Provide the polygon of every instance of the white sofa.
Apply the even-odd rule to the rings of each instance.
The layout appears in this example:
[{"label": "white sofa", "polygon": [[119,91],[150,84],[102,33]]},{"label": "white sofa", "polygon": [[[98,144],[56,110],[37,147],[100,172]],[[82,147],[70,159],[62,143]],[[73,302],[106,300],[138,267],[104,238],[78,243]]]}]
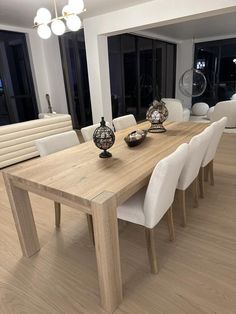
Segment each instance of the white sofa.
[{"label": "white sofa", "polygon": [[228,100],[226,101],[218,102],[215,106],[210,108],[208,114],[208,119],[212,122],[219,120],[223,117],[227,117],[227,121],[226,128],[236,128],[236,100]]},{"label": "white sofa", "polygon": [[35,140],[38,139],[43,138],[50,135],[57,134],[72,130],[71,116],[67,114],[61,114],[50,117],[41,119],[32,120],[25,122],[17,123],[0,127],[0,168],[1,168],[26,160],[40,155],[35,145]]},{"label": "white sofa", "polygon": [[180,100],[173,98],[162,98],[161,100],[164,102],[168,110],[168,116],[167,121],[179,121],[177,122],[185,121],[189,121],[190,114],[190,110],[186,108],[183,108],[183,106]]}]

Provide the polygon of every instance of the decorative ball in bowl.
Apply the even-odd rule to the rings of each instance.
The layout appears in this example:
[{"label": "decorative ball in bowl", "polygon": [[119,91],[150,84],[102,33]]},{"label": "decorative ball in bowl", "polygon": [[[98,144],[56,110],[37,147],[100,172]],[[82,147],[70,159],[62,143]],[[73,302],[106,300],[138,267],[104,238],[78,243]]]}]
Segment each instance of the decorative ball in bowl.
[{"label": "decorative ball in bowl", "polygon": [[133,147],[138,145],[142,143],[146,137],[147,133],[147,130],[137,130],[128,134],[124,139],[127,144],[129,147]]}]

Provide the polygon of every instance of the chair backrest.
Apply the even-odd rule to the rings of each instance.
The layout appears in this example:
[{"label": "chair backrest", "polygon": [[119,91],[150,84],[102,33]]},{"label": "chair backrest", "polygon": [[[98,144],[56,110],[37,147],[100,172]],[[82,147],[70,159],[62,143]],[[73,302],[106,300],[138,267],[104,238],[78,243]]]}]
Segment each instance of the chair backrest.
[{"label": "chair backrest", "polygon": [[227,119],[228,118],[224,117],[218,121],[213,123],[212,125],[213,131],[212,133],[212,137],[209,144],[205,155],[202,162],[202,166],[204,167],[212,160],[213,160],[216,153],[217,148],[219,144],[223,131],[227,123]]},{"label": "chair backrest", "polygon": [[[85,142],[89,141],[93,139],[93,136],[95,129],[99,127],[100,125],[100,123],[92,125],[82,128],[81,127],[81,132]],[[110,123],[108,122],[106,122],[106,126],[110,127]]]},{"label": "chair backrest", "polygon": [[116,131],[117,131],[128,128],[128,127],[135,126],[137,123],[135,118],[134,115],[131,114],[123,116],[113,119],[113,122],[112,120],[115,130]]},{"label": "chair backrest", "polygon": [[144,204],[143,208],[145,217],[145,226],[149,228],[153,228],[160,220],[173,203],[175,192],[179,177],[187,157],[188,153],[188,144],[182,144],[177,148],[175,152],[160,161],[155,167],[149,182],[145,197]]},{"label": "chair backrest", "polygon": [[162,98],[162,100],[165,104],[168,110],[168,116],[167,121],[179,121],[179,122],[184,120],[183,113],[183,107],[181,101],[177,99],[173,98]]},{"label": "chair backrest", "polygon": [[215,106],[214,110],[211,115],[210,118],[211,118],[211,122],[214,122],[219,120],[223,117],[227,117],[228,118],[227,122],[226,127],[232,127],[232,128],[236,127],[236,100],[230,100],[226,101],[218,102]]},{"label": "chair backrest", "polygon": [[75,131],[68,131],[70,132],[65,132],[63,133],[50,136],[40,139],[36,140],[35,143],[41,157],[60,151],[71,147],[80,144],[79,140]]},{"label": "chair backrest", "polygon": [[177,188],[181,190],[186,190],[198,175],[200,168],[201,165],[210,141],[212,136],[213,128],[211,124],[209,127],[208,127],[202,132],[198,135],[194,136],[191,140],[189,144],[189,147],[187,159],[180,176]]}]

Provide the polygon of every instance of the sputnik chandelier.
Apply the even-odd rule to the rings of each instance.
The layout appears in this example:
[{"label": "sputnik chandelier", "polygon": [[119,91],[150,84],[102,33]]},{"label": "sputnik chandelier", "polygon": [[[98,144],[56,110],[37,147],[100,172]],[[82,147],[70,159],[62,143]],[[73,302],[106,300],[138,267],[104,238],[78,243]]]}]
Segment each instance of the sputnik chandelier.
[{"label": "sputnik chandelier", "polygon": [[56,0],[53,0],[55,13],[55,17],[53,19],[51,13],[48,9],[44,8],[39,8],[36,16],[34,19],[34,28],[37,28],[38,35],[43,39],[47,39],[51,37],[52,31],[55,35],[59,36],[65,33],[66,27],[71,31],[77,31],[81,28],[82,24],[80,17],[78,15],[86,10],[84,8],[84,4],[83,0],[69,0],[67,5],[64,6],[62,10],[62,16],[58,16],[57,8],[56,4]]}]

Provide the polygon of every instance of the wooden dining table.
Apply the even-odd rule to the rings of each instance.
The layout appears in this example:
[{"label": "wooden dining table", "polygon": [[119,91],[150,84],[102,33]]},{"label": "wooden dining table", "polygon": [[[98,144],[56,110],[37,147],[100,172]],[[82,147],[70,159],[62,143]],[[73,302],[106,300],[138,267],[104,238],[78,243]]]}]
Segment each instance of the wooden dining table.
[{"label": "wooden dining table", "polygon": [[37,158],[4,170],[3,174],[8,195],[22,251],[25,257],[30,257],[40,250],[40,246],[29,196],[29,192],[34,193],[69,206],[92,216],[94,231],[95,245],[99,285],[102,306],[108,313],[112,313],[122,301],[122,280],[120,262],[120,255],[117,216],[117,207],[140,189],[146,185],[156,164],[175,150],[181,144],[190,141],[193,136],[198,134],[206,128],[207,124],[203,123],[183,122],[165,122],[166,132],[157,134],[149,133],[141,145],[131,148],[124,142],[124,137],[133,130],[142,129],[147,129],[151,126],[149,122],[145,122],[138,125],[115,133],[116,137],[115,143],[110,150],[112,157],[105,159],[99,158],[99,151],[91,141],[41,158]]}]

